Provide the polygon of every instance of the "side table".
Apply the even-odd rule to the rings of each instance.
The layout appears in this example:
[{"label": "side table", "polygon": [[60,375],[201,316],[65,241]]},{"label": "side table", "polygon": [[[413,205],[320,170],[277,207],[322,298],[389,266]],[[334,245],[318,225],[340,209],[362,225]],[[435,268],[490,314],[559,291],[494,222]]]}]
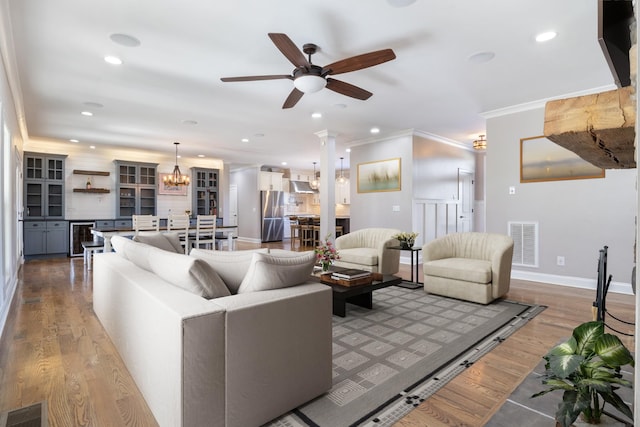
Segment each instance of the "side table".
[{"label": "side table", "polygon": [[[423,249],[420,247],[412,247],[408,248],[400,246],[392,246],[387,248],[390,249],[404,251],[411,251],[411,281],[402,281],[402,283],[396,285],[404,288],[411,289],[417,289],[423,286],[423,282],[419,281],[419,252]],[[415,279],[414,276],[414,268],[415,270]],[[414,253],[415,255],[415,262],[414,259]]]}]

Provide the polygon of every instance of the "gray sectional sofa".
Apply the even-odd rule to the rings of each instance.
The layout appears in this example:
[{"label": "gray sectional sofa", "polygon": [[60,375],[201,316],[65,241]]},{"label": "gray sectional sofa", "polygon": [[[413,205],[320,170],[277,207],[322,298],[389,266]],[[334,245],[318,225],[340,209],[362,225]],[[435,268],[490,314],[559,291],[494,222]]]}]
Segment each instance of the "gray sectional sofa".
[{"label": "gray sectional sofa", "polygon": [[[172,427],[229,426],[258,426],[298,406],[330,389],[332,381],[331,289],[324,285],[310,282],[292,285],[290,278],[304,273],[299,267],[300,254],[275,257],[264,253],[205,251],[201,250],[193,256],[175,253],[114,236],[115,253],[96,254],[93,275],[93,299],[94,311],[113,342],[160,426]],[[224,295],[198,295],[199,286],[217,282],[221,278],[233,283],[227,293],[218,290]],[[236,281],[249,271],[253,273],[253,285],[238,293],[241,284]],[[218,261],[221,274],[210,273]],[[263,285],[266,274],[267,290],[256,290]],[[276,281],[286,282],[283,287],[273,286]],[[211,294],[212,289],[199,292]]]}]

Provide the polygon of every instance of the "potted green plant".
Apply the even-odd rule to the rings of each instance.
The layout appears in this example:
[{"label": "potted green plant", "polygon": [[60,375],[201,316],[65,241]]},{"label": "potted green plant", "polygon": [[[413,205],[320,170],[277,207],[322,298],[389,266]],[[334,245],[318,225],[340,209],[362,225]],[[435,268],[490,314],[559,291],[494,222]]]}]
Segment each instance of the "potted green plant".
[{"label": "potted green plant", "polygon": [[570,427],[581,413],[585,423],[600,424],[604,404],[608,403],[633,420],[632,411],[616,392],[621,387],[632,387],[632,383],[622,378],[621,367],[628,364],[634,366],[633,356],[616,335],[604,333],[604,323],[600,321],[590,321],[582,324],[575,328],[570,339],[552,348],[543,358],[546,362],[542,383],[549,387],[531,397],[537,397],[556,390],[563,390],[563,396],[556,413],[556,421],[563,427]]}]

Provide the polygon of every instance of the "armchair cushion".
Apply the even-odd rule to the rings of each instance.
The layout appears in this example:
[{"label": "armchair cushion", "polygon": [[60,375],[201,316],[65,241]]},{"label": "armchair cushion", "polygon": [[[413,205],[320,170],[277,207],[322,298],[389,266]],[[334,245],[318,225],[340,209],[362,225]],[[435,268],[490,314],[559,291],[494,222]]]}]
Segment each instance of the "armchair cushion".
[{"label": "armchair cushion", "polygon": [[491,282],[492,275],[491,272],[491,264],[489,261],[464,258],[448,258],[429,262],[424,267],[425,274],[431,276],[445,277],[453,279],[486,284]]}]

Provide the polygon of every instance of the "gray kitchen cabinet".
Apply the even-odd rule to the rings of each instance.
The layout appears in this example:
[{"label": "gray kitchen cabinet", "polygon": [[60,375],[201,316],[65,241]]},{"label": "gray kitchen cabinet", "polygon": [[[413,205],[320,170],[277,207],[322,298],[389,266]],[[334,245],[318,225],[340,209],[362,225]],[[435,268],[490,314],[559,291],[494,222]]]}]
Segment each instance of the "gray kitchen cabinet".
[{"label": "gray kitchen cabinet", "polygon": [[64,199],[65,195],[65,161],[66,155],[53,155],[41,153],[25,152],[23,177],[24,181],[24,219],[64,219],[65,211]]},{"label": "gray kitchen cabinet", "polygon": [[219,169],[193,168],[192,170],[193,181],[192,182],[192,215],[194,218],[198,215],[218,215],[218,197],[219,175]]},{"label": "gray kitchen cabinet", "polygon": [[24,256],[41,255],[64,254],[68,253],[68,225],[67,221],[24,221]]},{"label": "gray kitchen cabinet", "polygon": [[132,215],[155,215],[157,207],[157,164],[135,162],[131,162],[116,160],[116,217],[121,219],[126,218],[131,218]]}]

